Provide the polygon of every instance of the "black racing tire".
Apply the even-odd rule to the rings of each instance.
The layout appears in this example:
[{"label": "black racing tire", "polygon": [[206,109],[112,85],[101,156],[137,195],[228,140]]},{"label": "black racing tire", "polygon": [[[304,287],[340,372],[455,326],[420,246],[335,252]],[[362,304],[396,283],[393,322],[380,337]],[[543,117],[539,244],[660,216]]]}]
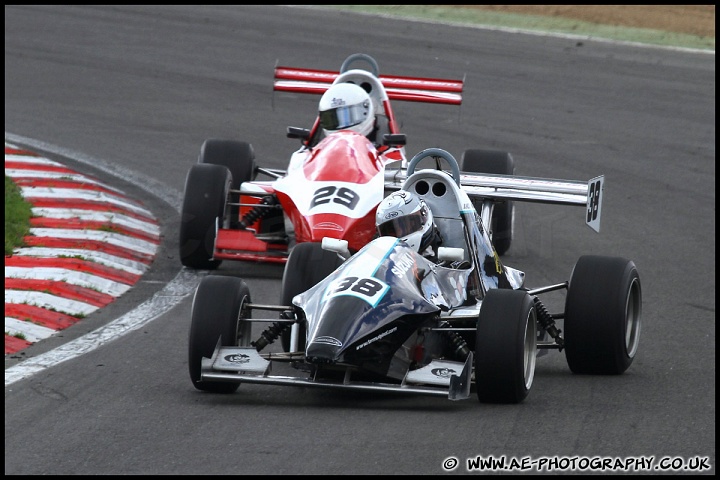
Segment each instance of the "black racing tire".
[{"label": "black racing tire", "polygon": [[565,306],[564,335],[566,359],[572,372],[578,374],[616,375],[625,372],[633,362],[638,349],[641,328],[642,296],[640,277],[634,262],[618,257],[592,256],[581,256],[573,270],[569,283]]},{"label": "black racing tire", "polygon": [[[508,152],[492,150],[470,149],[464,152],[461,161],[460,167],[463,172],[472,173],[480,173],[514,175],[515,171],[514,159]],[[513,234],[514,212],[514,202],[509,200],[502,203],[494,204],[491,227],[493,244],[498,255],[504,255],[510,248]],[[476,205],[476,210],[480,211],[480,205]]]},{"label": "black racing tire", "polygon": [[231,177],[229,170],[225,167],[219,165],[203,164],[196,164],[191,167],[186,179],[181,215],[179,246],[181,263],[187,267],[195,269],[217,269],[222,261],[213,259],[216,236],[216,218],[223,227],[225,219],[225,210],[230,187]]},{"label": "black racing tire", "polygon": [[237,390],[240,382],[201,381],[201,363],[203,357],[211,358],[220,338],[222,346],[249,346],[251,341],[251,322],[243,320],[251,316],[245,305],[251,302],[249,289],[244,280],[234,277],[212,275],[203,278],[197,288],[192,305],[191,321],[188,356],[190,377],[196,389],[216,393],[231,393]]},{"label": "black racing tire", "polygon": [[[326,277],[342,264],[342,259],[334,252],[323,250],[320,243],[310,242],[298,243],[292,250],[285,266],[282,280],[281,305],[292,305],[292,300],[294,296],[307,290],[314,286]],[[291,334],[290,330],[285,330],[281,336],[282,347],[285,352],[290,351],[290,340]],[[301,323],[299,335],[298,348],[302,352],[305,348],[306,327]]]},{"label": "black racing tire", "polygon": [[232,188],[238,189],[243,182],[254,180],[257,175],[257,169],[255,158],[254,149],[250,143],[239,141],[215,139],[208,139],[202,144],[198,159],[198,163],[222,165],[229,169],[233,177]]},{"label": "black racing tire", "polygon": [[[231,189],[238,190],[243,182],[254,180],[257,175],[257,167],[255,159],[254,149],[250,143],[239,141],[216,139],[207,139],[201,147],[198,159],[198,163],[221,165],[227,167],[232,176]],[[240,221],[240,205],[228,205],[228,216],[230,228],[237,228]]]},{"label": "black racing tire", "polygon": [[507,289],[490,289],[482,302],[477,329],[475,352],[475,377],[477,396],[481,403],[519,403],[527,397],[533,382],[537,356],[537,315],[532,297],[524,291]]}]

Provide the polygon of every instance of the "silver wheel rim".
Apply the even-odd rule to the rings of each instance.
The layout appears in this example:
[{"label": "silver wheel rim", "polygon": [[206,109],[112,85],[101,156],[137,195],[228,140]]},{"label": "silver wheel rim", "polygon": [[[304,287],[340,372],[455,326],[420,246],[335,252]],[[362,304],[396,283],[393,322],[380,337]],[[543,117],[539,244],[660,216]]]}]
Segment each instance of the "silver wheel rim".
[{"label": "silver wheel rim", "polygon": [[245,318],[250,318],[249,311],[244,304],[249,303],[249,299],[246,295],[243,299],[238,315],[236,331],[236,345],[242,347],[247,347],[251,346],[252,339],[251,336],[252,327],[251,322],[246,321]]},{"label": "silver wheel rim", "polygon": [[642,306],[641,301],[640,286],[637,279],[633,279],[628,291],[627,300],[625,311],[625,344],[628,356],[633,359],[638,348],[641,325],[641,314]]},{"label": "silver wheel rim", "polygon": [[537,316],[534,308],[530,310],[530,311],[526,320],[524,341],[523,370],[525,388],[529,390],[533,382],[536,363],[537,351]]}]

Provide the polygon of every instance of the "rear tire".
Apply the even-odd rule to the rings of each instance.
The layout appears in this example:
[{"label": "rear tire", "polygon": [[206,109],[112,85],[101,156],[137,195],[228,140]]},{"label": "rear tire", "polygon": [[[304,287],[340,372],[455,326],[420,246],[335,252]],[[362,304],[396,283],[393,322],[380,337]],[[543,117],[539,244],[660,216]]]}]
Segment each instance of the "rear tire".
[{"label": "rear tire", "polygon": [[225,209],[230,187],[231,175],[225,166],[206,164],[194,164],[187,175],[181,213],[180,236],[180,258],[183,265],[190,268],[199,269],[215,269],[221,264],[221,260],[213,260],[216,235],[216,218],[222,228],[225,220]]},{"label": "rear tire", "polygon": [[[460,163],[460,169],[465,172],[472,173],[480,173],[514,175],[515,169],[514,160],[508,152],[491,150],[471,149],[464,152]],[[513,233],[514,211],[514,202],[506,200],[506,202],[494,204],[491,227],[493,244],[498,255],[503,255],[510,249]],[[476,210],[480,211],[480,205],[475,205]]]},{"label": "rear tire", "polygon": [[251,338],[251,323],[243,320],[250,317],[249,311],[245,311],[244,306],[251,301],[249,288],[241,278],[221,276],[207,276],[202,279],[195,293],[192,306],[188,356],[190,377],[196,389],[216,393],[231,393],[237,390],[241,382],[217,382],[201,380],[201,363],[203,357],[211,358],[220,338],[221,346],[250,346]]},{"label": "rear tire", "polygon": [[641,327],[642,299],[641,284],[638,272],[633,262],[622,258],[597,256],[582,256],[575,265],[569,284],[566,300],[564,325],[566,359],[572,372],[578,374],[601,374],[612,375],[621,374],[629,368],[637,352]]},{"label": "rear tire", "polygon": [[519,403],[527,397],[533,382],[537,355],[537,316],[532,297],[523,291],[506,289],[490,289],[482,302],[478,323],[475,350],[475,374],[476,388],[479,401],[485,403]]},{"label": "rear tire", "polygon": [[[297,244],[292,250],[286,263],[282,281],[281,305],[292,305],[292,300],[294,296],[307,290],[314,286],[335,270],[342,262],[337,253],[323,250],[320,243],[306,242]],[[299,331],[298,349],[302,351],[305,347],[306,335],[306,326],[301,324]],[[291,332],[287,329],[282,335],[281,340],[284,352],[290,352],[290,340]]]}]

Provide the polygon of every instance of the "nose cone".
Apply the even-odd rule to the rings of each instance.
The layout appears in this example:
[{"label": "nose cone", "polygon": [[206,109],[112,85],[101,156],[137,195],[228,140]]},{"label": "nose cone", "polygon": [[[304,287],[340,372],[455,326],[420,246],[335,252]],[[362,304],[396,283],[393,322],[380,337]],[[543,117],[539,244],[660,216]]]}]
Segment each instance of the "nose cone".
[{"label": "nose cone", "polygon": [[321,336],[313,339],[306,349],[306,360],[311,363],[322,364],[331,364],[336,363],[342,348],[342,342],[333,337],[325,336]]}]

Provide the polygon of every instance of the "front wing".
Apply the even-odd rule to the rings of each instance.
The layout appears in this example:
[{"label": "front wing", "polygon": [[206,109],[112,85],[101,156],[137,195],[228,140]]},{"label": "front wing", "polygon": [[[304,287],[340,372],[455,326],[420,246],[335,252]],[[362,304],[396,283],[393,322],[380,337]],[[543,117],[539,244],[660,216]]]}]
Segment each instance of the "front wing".
[{"label": "front wing", "polygon": [[390,383],[358,381],[352,379],[352,367],[347,368],[343,381],[308,377],[272,375],[272,366],[274,362],[288,362],[299,357],[284,353],[268,354],[260,354],[252,347],[222,347],[219,342],[211,358],[202,358],[201,381],[264,384],[282,386],[309,387],[342,390],[395,392],[420,395],[442,396],[454,401],[469,398],[473,367],[473,356],[471,352],[464,363],[444,360],[435,360],[428,365],[419,369],[408,371],[401,383]]}]

